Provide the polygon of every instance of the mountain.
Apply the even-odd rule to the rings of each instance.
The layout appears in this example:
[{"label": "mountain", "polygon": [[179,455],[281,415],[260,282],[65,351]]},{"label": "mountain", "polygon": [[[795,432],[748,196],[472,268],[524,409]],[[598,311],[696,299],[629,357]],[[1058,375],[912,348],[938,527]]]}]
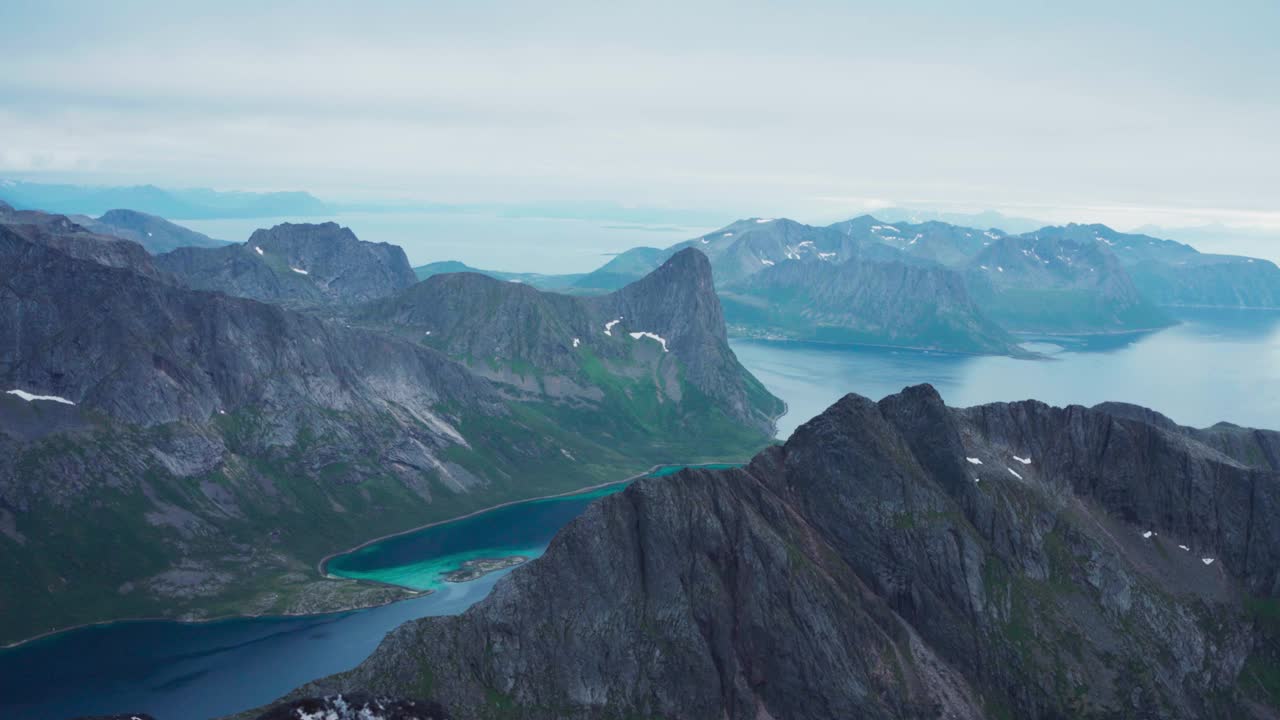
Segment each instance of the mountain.
[{"label": "mountain", "polygon": [[487,598],[462,615],[415,620],[390,633],[371,657],[355,669],[302,687],[299,696],[353,691],[434,699],[456,717],[583,718],[630,717],[699,718],[1271,718],[1280,706],[1280,474],[1204,444],[1162,418],[1149,422],[1102,408],[1055,408],[1033,401],[949,409],[930,386],[918,386],[876,402],[851,394],[739,470],[692,470],[637,482],[623,492],[600,500],[558,534],[545,554],[502,579]]},{"label": "mountain", "polygon": [[[687,259],[615,297],[613,307],[648,323],[643,329],[670,341],[669,357],[653,339],[626,337],[634,363],[583,362],[592,384],[581,398],[548,387],[504,385],[413,338],[227,294],[190,289],[171,279],[68,254],[58,240],[0,225],[0,578],[0,643],[79,623],[142,616],[205,618],[222,614],[312,612],[380,603],[405,594],[399,589],[323,579],[314,574],[319,558],[369,539],[500,503],[616,480],[667,460],[743,458],[770,441],[767,417],[781,406],[731,358],[705,263]],[[308,258],[322,278],[330,255],[312,254],[315,237],[295,226],[231,248],[293,263]],[[602,323],[584,343],[584,354],[605,339]],[[610,398],[618,417],[601,417],[598,397]],[[488,321],[485,305],[469,307],[474,324]],[[333,227],[324,236],[346,236]]]},{"label": "mountain", "polygon": [[[475,268],[458,261],[440,261],[412,268],[418,280],[423,280],[436,275],[467,272],[485,275],[499,280],[525,283],[537,288],[547,290],[572,291],[575,282],[586,275],[582,274],[550,275],[536,273],[526,273],[485,270]],[[631,280],[637,279],[647,273],[642,273]]]},{"label": "mountain", "polygon": [[20,209],[34,209],[71,215],[100,215],[117,208],[131,208],[140,212],[172,219],[198,219],[312,216],[333,213],[333,207],[304,192],[224,192],[205,189],[164,189],[151,185],[123,187],[44,184],[0,179],[0,199]]},{"label": "mountain", "polygon": [[729,326],[739,334],[797,338],[824,342],[882,344],[977,353],[1019,354],[1014,338],[985,317],[971,299],[960,274],[943,267],[897,261],[877,262],[854,259],[839,264],[815,260],[780,263],[719,291]]},{"label": "mountain", "polygon": [[117,209],[106,212],[101,217],[75,216],[71,220],[95,233],[114,236],[136,242],[153,254],[166,252],[182,247],[221,247],[230,243],[214,239],[156,216],[131,210]]},{"label": "mountain", "polygon": [[893,223],[924,223],[932,221],[968,228],[985,228],[998,229],[1005,234],[1017,234],[1034,231],[1048,224],[1042,221],[1022,217],[1006,215],[997,211],[990,210],[978,212],[948,212],[907,208],[884,208],[873,210],[877,218]]},{"label": "mountain", "polygon": [[969,261],[966,271],[967,285],[975,301],[985,314],[1008,330],[1018,332],[1072,333],[1121,332],[1163,327],[1174,323],[1171,318],[1142,295],[1114,253],[1101,243],[1037,233],[1031,236],[1006,237],[995,240]]},{"label": "mountain", "polygon": [[63,216],[28,210],[16,210],[0,200],[0,225],[29,241],[54,248],[73,257],[112,267],[128,268],[154,279],[159,279],[165,275],[156,268],[145,249],[133,241],[93,232]]},{"label": "mountain", "polygon": [[1033,234],[1045,238],[1060,238],[1103,245],[1120,259],[1140,293],[1156,304],[1170,306],[1197,306],[1251,308],[1280,308],[1280,268],[1268,260],[1230,255],[1204,254],[1187,244],[1140,234],[1122,233],[1100,224],[1085,225],[1071,224],[1066,226],[1041,228]]},{"label": "mountain", "polygon": [[308,306],[361,302],[389,295],[413,284],[417,280],[402,249],[396,245],[360,241],[350,229],[329,222],[321,224],[283,224],[255,231],[246,244],[211,248],[185,247],[155,256],[155,263],[190,287],[301,307]]},{"label": "mountain", "polygon": [[[613,423],[623,419],[639,428],[668,421],[686,412],[683,407],[708,403],[721,407],[734,422],[768,431],[782,408],[737,361],[728,345],[720,304],[712,286],[711,265],[703,254],[689,248],[676,254],[647,276],[608,295],[580,297],[544,292],[522,283],[502,281],[474,273],[435,274],[396,296],[361,307],[354,315],[355,321],[408,336],[458,359],[476,372],[501,383],[550,392],[600,407],[598,422]],[[711,430],[720,431],[722,422],[703,427],[704,418],[684,429],[691,438]],[[656,391],[656,402],[634,417],[635,397]]]}]

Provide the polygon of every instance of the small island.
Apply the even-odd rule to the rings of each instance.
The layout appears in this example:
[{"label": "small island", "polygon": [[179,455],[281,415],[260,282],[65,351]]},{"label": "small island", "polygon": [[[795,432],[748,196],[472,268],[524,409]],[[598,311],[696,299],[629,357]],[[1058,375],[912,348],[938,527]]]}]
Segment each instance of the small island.
[{"label": "small island", "polygon": [[526,562],[529,558],[523,556],[515,555],[499,558],[480,558],[464,561],[459,568],[448,573],[443,576],[444,581],[452,583],[459,583],[472,581],[490,573],[515,566]]}]

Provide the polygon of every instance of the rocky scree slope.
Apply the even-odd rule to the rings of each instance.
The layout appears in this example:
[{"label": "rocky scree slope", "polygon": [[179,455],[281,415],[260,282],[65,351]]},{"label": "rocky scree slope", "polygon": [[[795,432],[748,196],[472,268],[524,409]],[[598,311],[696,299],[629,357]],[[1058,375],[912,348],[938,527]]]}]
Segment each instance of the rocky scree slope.
[{"label": "rocky scree slope", "polygon": [[592,506],[557,536],[546,554],[503,579],[489,597],[461,616],[416,620],[391,633],[373,655],[356,669],[303,687],[300,694],[362,690],[434,698],[457,717],[568,718],[658,717],[671,718],[1045,718],[1066,717],[1211,718],[1274,717],[1280,701],[1277,611],[1280,588],[1280,478],[1274,469],[1242,462],[1156,416],[1026,401],[951,410],[930,386],[917,386],[879,401],[849,395],[740,470],[689,470],[639,483]]}]

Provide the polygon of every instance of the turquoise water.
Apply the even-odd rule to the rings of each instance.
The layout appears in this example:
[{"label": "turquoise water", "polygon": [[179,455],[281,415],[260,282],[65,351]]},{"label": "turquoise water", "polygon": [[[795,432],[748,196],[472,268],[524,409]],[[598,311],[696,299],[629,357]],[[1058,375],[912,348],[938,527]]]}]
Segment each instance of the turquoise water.
[{"label": "turquoise water", "polygon": [[1079,404],[1090,405],[1111,399],[1149,406],[1186,425],[1207,426],[1223,420],[1246,426],[1280,429],[1280,312],[1197,309],[1175,309],[1180,324],[1160,331],[1134,335],[1075,337],[1027,337],[1027,346],[1047,356],[1043,361],[875,348],[842,347],[807,343],[740,340],[730,343],[741,362],[774,393],[788,402],[790,412],[778,423],[781,438],[850,391],[876,399],[916,383],[931,382],[950,405],[959,406],[1034,398],[1056,405]]},{"label": "turquoise water", "polygon": [[[438,577],[467,559],[512,554],[540,556],[553,535],[595,500],[626,488],[622,483],[587,492],[519,503],[375,543],[330,561],[327,569],[335,575],[339,566],[347,574],[435,590],[431,594],[377,608],[294,618],[246,618],[194,624],[160,621],[111,623],[69,631],[0,652],[0,720],[60,720],[78,715],[148,712],[163,720],[198,720],[228,714],[270,702],[307,681],[351,668],[370,654],[384,634],[412,618],[460,613],[487,595],[498,580],[513,569],[500,570],[466,583],[442,583]],[[662,476],[681,469],[670,465],[653,473]]]},{"label": "turquoise water", "polygon": [[[421,590],[438,590],[453,583],[444,582],[443,576],[468,560],[519,555],[533,559],[540,556],[556,532],[583,511],[593,500],[622,491],[627,484],[619,483],[583,493],[518,503],[452,522],[385,539],[331,559],[325,565],[326,572],[335,576],[384,582]],[[659,477],[676,472],[685,466],[665,466],[650,474]],[[723,468],[731,465],[705,465],[712,468]]]}]

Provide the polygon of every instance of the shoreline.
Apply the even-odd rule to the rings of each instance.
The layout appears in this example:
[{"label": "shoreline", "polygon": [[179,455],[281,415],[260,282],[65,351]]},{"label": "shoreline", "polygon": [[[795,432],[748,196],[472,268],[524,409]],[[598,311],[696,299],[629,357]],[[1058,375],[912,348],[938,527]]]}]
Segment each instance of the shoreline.
[{"label": "shoreline", "polygon": [[[121,618],[93,621],[48,631],[0,646],[0,651],[14,649],[33,642],[72,631],[101,626],[151,622],[165,622],[195,625],[242,619],[246,620],[270,618],[290,619],[294,618],[317,617],[377,608],[429,595],[435,591],[420,591],[401,586],[384,583],[377,583],[408,593],[410,597],[396,598],[377,603],[321,612],[297,613],[251,613],[229,614],[197,619],[184,619],[167,616],[145,616],[133,618]],[[348,580],[345,578],[329,577],[324,580]]]},{"label": "shoreline", "polygon": [[[317,563],[316,569],[321,578],[355,582],[371,582],[392,587],[407,589],[403,586],[377,581],[369,581],[329,574],[326,569],[327,563],[335,557],[355,552],[374,544],[393,538],[414,533],[434,527],[467,519],[485,513],[519,504],[583,494],[621,484],[634,482],[645,477],[662,468],[680,465],[677,463],[661,463],[652,466],[647,470],[620,480],[610,481],[563,492],[508,501],[472,511],[465,514],[424,524],[416,527],[376,537],[349,548],[327,555]],[[687,468],[695,468],[727,463],[732,461],[708,461],[699,463],[680,466]]]},{"label": "shoreline", "polygon": [[[573,490],[510,501],[479,509],[462,515],[425,524],[421,526],[371,539],[351,548],[325,556],[317,565],[318,577],[312,580],[375,585],[395,589],[408,595],[381,602],[334,609],[320,612],[292,613],[235,613],[195,619],[183,619],[171,616],[146,616],[97,620],[51,630],[0,645],[0,651],[14,649],[36,641],[69,632],[99,626],[107,626],[130,623],[167,622],[195,625],[241,619],[288,618],[317,617],[347,612],[366,610],[427,596],[436,592],[431,590],[417,590],[400,585],[374,580],[343,577],[326,573],[323,566],[333,557],[355,551],[381,541],[436,526],[469,518],[490,511],[518,504],[581,494],[620,484],[635,482],[664,467],[680,465],[679,463],[661,463],[652,466],[646,471],[618,480],[601,483]],[[741,462],[741,460],[709,461],[680,466],[686,468],[698,468],[712,465]]]}]

